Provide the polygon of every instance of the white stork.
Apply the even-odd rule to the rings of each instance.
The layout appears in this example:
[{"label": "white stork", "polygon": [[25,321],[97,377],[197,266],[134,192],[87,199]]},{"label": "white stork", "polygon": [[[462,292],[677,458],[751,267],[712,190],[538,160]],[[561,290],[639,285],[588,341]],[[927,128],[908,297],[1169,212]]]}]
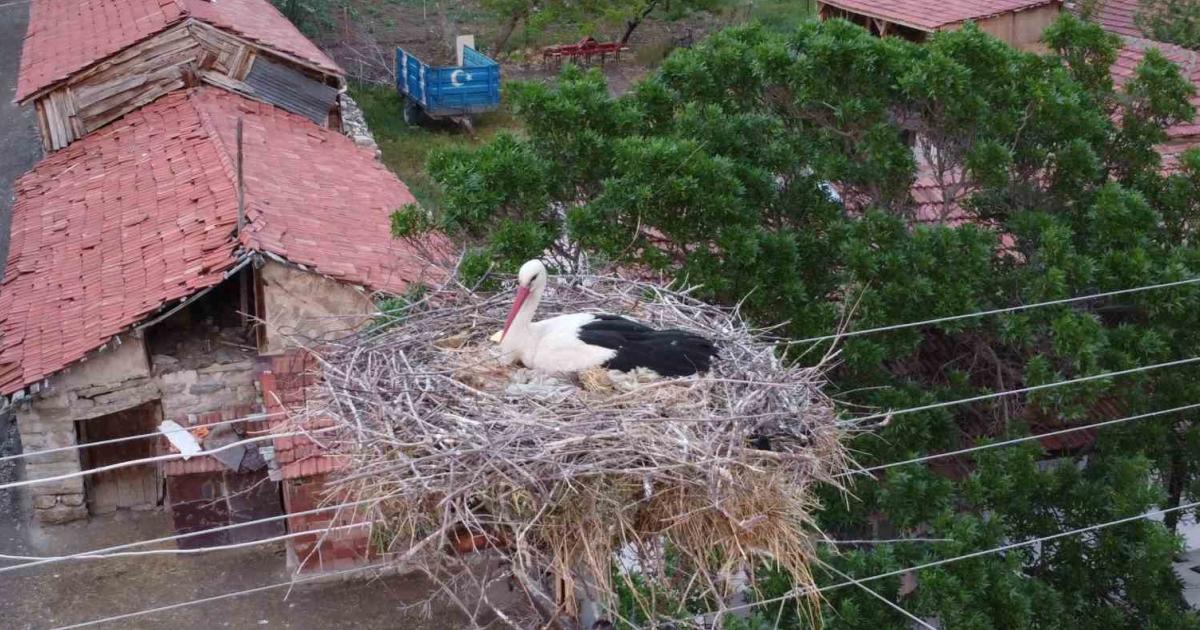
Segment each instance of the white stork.
[{"label": "white stork", "polygon": [[677,330],[656,330],[642,324],[614,315],[583,313],[561,315],[536,322],[532,321],[547,282],[547,268],[538,260],[531,260],[519,268],[517,296],[501,333],[501,360],[508,364],[518,359],[525,367],[552,373],[571,373],[598,367],[622,371],[646,368],[662,376],[686,376],[707,370],[717,351],[711,341],[695,334]]}]

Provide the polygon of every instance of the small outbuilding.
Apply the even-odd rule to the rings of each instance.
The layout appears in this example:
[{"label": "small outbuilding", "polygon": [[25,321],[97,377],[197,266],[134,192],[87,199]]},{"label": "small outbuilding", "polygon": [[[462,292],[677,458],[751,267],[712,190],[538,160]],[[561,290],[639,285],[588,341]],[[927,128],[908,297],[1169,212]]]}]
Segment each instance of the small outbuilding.
[{"label": "small outbuilding", "polygon": [[[27,457],[26,475],[33,480],[174,453],[167,440],[132,440],[90,447],[85,444],[153,433],[164,420],[188,429],[206,449],[257,436],[267,439],[230,452],[145,464],[30,486],[37,519],[58,523],[121,509],[168,508],[179,533],[254,520],[319,500],[322,474],[303,452],[304,443],[267,435],[308,378],[304,349],[354,331],[373,317],[373,292],[400,293],[436,270],[422,262],[431,256],[390,236],[390,213],[414,200],[407,187],[375,159],[373,151],[298,114],[215,87],[203,86],[169,93],[46,158],[16,182],[7,275],[0,286],[0,393],[13,399],[25,451],[86,446]],[[180,541],[186,547],[257,538],[286,527],[278,521]],[[297,519],[288,530],[320,524]]]},{"label": "small outbuilding", "polygon": [[267,0],[91,0],[84,2],[33,0],[16,93],[16,102],[35,106],[45,151],[56,151],[174,90],[208,83],[287,109],[323,126],[338,126],[338,93],[344,86],[343,72],[334,61],[307,39]]},{"label": "small outbuilding", "polygon": [[981,29],[1016,47],[1024,49],[1041,49],[1040,38],[1043,30],[1056,18],[1062,7],[1060,0],[818,0],[818,13],[821,19],[842,18],[854,22],[880,36],[896,36],[921,42],[931,33],[957,29],[969,21],[975,22]]}]

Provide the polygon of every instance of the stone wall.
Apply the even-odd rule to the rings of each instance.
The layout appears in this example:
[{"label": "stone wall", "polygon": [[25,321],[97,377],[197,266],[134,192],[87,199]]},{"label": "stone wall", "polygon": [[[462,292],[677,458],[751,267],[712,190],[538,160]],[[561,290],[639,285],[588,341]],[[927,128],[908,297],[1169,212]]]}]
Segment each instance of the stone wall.
[{"label": "stone wall", "polygon": [[317,345],[323,340],[331,340],[351,335],[371,318],[376,309],[368,294],[357,287],[272,261],[265,264],[259,271],[266,325],[262,354],[277,354],[299,346]]},{"label": "stone wall", "polygon": [[[52,377],[41,393],[17,406],[18,427],[26,452],[74,445],[78,439],[75,423],[157,402],[161,418],[171,419],[188,426],[200,414],[234,408],[262,409],[253,350],[224,329],[207,324],[172,330],[170,336],[148,343],[143,336],[126,336],[118,346],[92,354],[87,360]],[[87,517],[83,477],[77,477],[29,486],[36,516],[41,522],[58,523]],[[81,462],[79,451],[65,451],[27,458],[26,478],[34,479],[80,472]]]},{"label": "stone wall", "polygon": [[[130,409],[157,399],[159,395],[159,386],[150,375],[143,338],[127,335],[114,347],[92,353],[86,360],[50,378],[39,397],[27,399],[16,405],[17,423],[24,451],[36,451],[76,445],[77,440],[75,422]],[[36,515],[43,522],[57,523],[87,517],[83,478],[73,478],[29,486]],[[48,477],[80,472],[80,455],[74,450],[27,457],[25,475],[30,479]]]},{"label": "stone wall", "polygon": [[342,123],[342,132],[353,140],[356,145],[367,147],[375,152],[376,159],[380,158],[382,154],[371,131],[368,126],[363,111],[347,93],[342,93],[339,97],[340,110]]}]

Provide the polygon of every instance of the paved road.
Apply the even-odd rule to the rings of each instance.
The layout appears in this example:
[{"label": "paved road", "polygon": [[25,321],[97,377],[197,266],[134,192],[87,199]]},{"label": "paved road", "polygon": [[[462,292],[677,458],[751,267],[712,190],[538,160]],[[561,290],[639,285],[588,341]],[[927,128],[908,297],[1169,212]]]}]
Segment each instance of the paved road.
[{"label": "paved road", "polygon": [[28,15],[28,2],[24,0],[0,0],[0,277],[2,277],[8,250],[12,183],[18,176],[28,170],[41,156],[40,144],[37,137],[35,117],[31,108],[19,108],[12,101],[15,92],[20,56]]}]

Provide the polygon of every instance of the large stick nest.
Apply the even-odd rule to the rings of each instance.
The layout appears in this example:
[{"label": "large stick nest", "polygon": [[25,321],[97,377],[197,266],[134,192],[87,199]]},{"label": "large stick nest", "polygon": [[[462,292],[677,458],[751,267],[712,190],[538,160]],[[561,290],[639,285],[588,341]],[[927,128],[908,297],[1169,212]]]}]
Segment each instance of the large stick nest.
[{"label": "large stick nest", "polygon": [[[377,544],[434,578],[457,603],[484,601],[494,566],[481,558],[500,558],[503,573],[536,610],[559,621],[578,618],[580,602],[598,602],[602,617],[621,618],[614,587],[626,579],[649,620],[661,611],[662,593],[721,610],[756,564],[767,560],[788,573],[797,585],[812,585],[809,563],[814,555],[814,485],[832,482],[849,465],[830,401],[822,393],[822,370],[784,362],[766,335],[749,327],[733,310],[711,306],[677,291],[615,277],[580,276],[550,280],[539,316],[586,311],[622,314],[660,328],[683,329],[714,339],[720,354],[709,374],[673,380],[598,370],[556,377],[500,364],[495,340],[511,302],[511,291],[485,296],[454,285],[436,290],[380,328],[327,347],[320,354],[322,378],[305,414],[341,426],[335,449],[349,461],[335,482],[337,500],[370,500]],[[510,625],[524,625],[510,613],[497,612]],[[476,591],[468,598],[461,592],[469,583]]]}]

